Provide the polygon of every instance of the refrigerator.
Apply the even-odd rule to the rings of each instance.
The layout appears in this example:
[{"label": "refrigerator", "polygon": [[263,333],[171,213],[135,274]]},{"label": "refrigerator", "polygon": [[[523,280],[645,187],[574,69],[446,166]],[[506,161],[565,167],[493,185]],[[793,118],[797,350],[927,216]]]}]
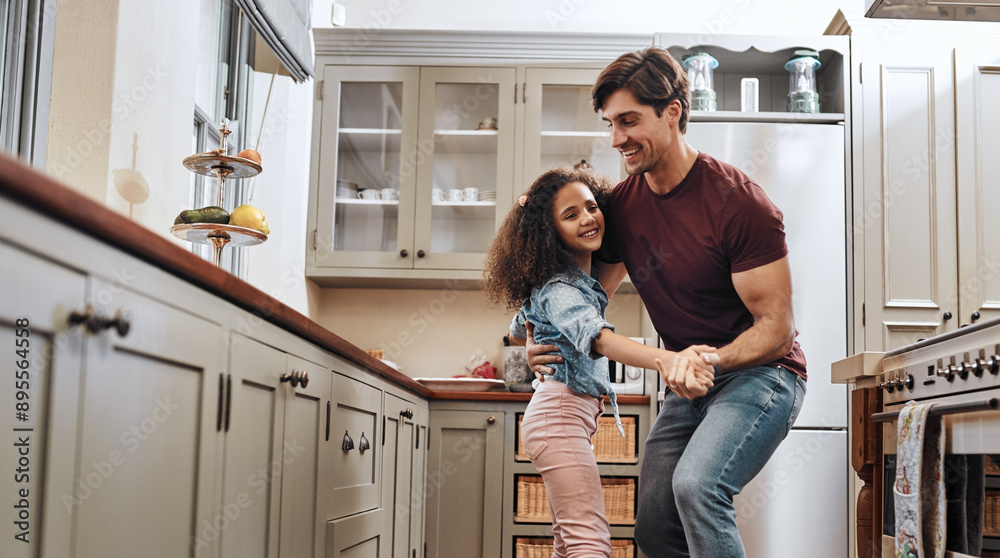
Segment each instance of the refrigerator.
[{"label": "refrigerator", "polygon": [[807,360],[807,393],[794,427],[756,478],[735,498],[737,520],[748,558],[842,558],[850,556],[849,483],[848,391],[845,385],[831,384],[831,363],[847,356],[847,251],[849,236],[846,206],[845,127],[838,123],[689,122],[686,139],[696,149],[740,168],[764,189],[783,214],[792,278],[794,319],[799,341]]}]

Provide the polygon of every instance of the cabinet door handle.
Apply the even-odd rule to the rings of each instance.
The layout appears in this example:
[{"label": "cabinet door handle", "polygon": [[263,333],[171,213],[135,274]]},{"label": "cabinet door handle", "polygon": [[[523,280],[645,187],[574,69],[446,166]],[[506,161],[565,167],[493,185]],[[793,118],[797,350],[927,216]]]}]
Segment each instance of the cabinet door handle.
[{"label": "cabinet door handle", "polygon": [[425,254],[424,250],[418,250],[417,255],[418,258],[422,258],[425,257],[426,254]]},{"label": "cabinet door handle", "polygon": [[120,337],[125,337],[129,333],[131,325],[131,316],[127,311],[120,309],[110,318],[95,311],[94,307],[89,303],[83,311],[75,311],[71,313],[68,320],[70,326],[85,325],[90,333],[98,333],[105,330],[114,328]]},{"label": "cabinet door handle", "polygon": [[361,454],[370,449],[370,443],[363,433],[362,434],[358,446],[358,448]]},{"label": "cabinet door handle", "polygon": [[330,428],[331,406],[331,402],[327,400],[326,413],[326,420],[325,437],[325,441],[329,442],[330,436]]},{"label": "cabinet door handle", "polygon": [[226,379],[225,416],[224,428],[225,432],[228,432],[230,427],[231,405],[232,383],[232,378],[231,374],[228,374]]},{"label": "cabinet door handle", "polygon": [[971,315],[971,321],[974,322],[981,318],[981,315],[979,311],[974,311]]},{"label": "cabinet door handle", "polygon": [[222,431],[222,426],[224,410],[224,397],[225,391],[224,374],[220,373],[219,376],[219,390],[218,399],[217,422],[217,432]]},{"label": "cabinet door handle", "polygon": [[400,415],[404,418],[408,419],[412,419],[414,415],[413,410],[409,408],[406,409],[400,412]]},{"label": "cabinet door handle", "polygon": [[493,416],[489,416],[487,419],[487,423],[490,425],[491,425],[495,424],[496,420],[497,419]]},{"label": "cabinet door handle", "polygon": [[280,382],[285,383],[285,382],[290,383],[293,388],[297,388],[301,380],[301,373],[297,370],[293,370],[291,374],[283,373],[280,377]]},{"label": "cabinet door handle", "polygon": [[342,442],[342,451],[347,452],[351,450],[355,447],[353,439],[349,436],[348,431],[345,430],[345,433]]},{"label": "cabinet door handle", "polygon": [[951,312],[949,311],[945,311],[943,315],[943,320],[945,321],[949,321],[953,316]]},{"label": "cabinet door handle", "polygon": [[308,374],[307,371],[301,371],[300,374],[300,384],[302,388],[306,388],[309,382]]},{"label": "cabinet door handle", "polygon": [[408,257],[408,252],[406,249],[402,249],[401,251],[400,249],[400,257],[404,258]]}]

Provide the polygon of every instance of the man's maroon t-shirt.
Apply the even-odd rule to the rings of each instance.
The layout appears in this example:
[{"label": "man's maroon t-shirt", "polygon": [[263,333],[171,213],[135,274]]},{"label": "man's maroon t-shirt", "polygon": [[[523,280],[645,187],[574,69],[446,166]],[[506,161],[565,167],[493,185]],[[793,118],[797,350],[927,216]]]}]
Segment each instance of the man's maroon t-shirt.
[{"label": "man's maroon t-shirt", "polygon": [[[698,343],[722,348],[753,324],[753,317],[739,297],[733,285],[731,275],[773,262],[787,255],[781,212],[767,197],[763,189],[735,167],[699,152],[696,162],[681,183],[667,194],[655,194],[648,186],[643,175],[631,176],[613,190],[611,206],[606,217],[609,232],[605,242],[604,257],[610,261],[622,260],[667,349],[677,351]],[[782,366],[806,378],[806,359],[796,340],[789,353],[771,364]]]}]

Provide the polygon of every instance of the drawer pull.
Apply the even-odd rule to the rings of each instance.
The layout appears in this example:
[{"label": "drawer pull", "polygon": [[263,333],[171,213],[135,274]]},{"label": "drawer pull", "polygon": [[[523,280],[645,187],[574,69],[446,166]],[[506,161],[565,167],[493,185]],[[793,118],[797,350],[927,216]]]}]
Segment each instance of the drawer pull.
[{"label": "drawer pull", "polygon": [[359,452],[363,454],[367,450],[371,448],[369,440],[365,436],[363,432],[358,445]]},{"label": "drawer pull", "polygon": [[414,413],[412,409],[408,408],[400,412],[400,414],[403,418],[408,419],[412,419],[414,415]]},{"label": "drawer pull", "polygon": [[347,452],[351,450],[355,447],[353,439],[349,435],[346,429],[342,443],[342,451]]}]

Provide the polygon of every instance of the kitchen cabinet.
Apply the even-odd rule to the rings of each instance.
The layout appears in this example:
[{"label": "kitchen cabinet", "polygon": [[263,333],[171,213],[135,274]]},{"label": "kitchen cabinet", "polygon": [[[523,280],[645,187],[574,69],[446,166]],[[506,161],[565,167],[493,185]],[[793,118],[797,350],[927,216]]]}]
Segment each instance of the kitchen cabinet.
[{"label": "kitchen cabinet", "polygon": [[[267,298],[251,314],[230,301],[55,220],[52,208],[38,213],[3,196],[0,200],[0,257],[9,272],[0,278],[0,328],[20,374],[0,397],[8,406],[8,442],[25,453],[11,453],[10,470],[25,466],[25,476],[12,475],[0,482],[0,492],[14,506],[24,499],[24,527],[12,521],[1,529],[12,540],[23,531],[30,542],[14,549],[21,555],[95,556],[156,555],[213,556],[315,556],[366,543],[348,543],[361,531],[389,552],[395,530],[410,557],[422,546],[422,492],[427,440],[427,404],[418,396],[346,359],[356,348],[345,344],[337,354],[313,340],[327,334],[319,328],[300,334],[266,321],[299,317]],[[381,501],[383,396],[392,402],[388,411],[403,419],[393,428],[391,500],[411,512],[392,523]],[[246,288],[219,270],[208,267],[203,275],[220,279],[225,289]],[[65,192],[74,210],[89,216],[102,210]],[[147,234],[123,220],[113,230],[126,240]],[[358,445],[349,452],[341,450],[343,433],[350,432]],[[180,262],[208,266],[178,248]],[[115,221],[109,211],[99,222]],[[362,439],[370,448],[360,452]]]},{"label": "kitchen cabinet", "polygon": [[330,395],[330,371],[326,368],[253,339],[235,333],[231,339],[230,370],[223,382],[219,428],[224,434],[224,466],[220,512],[228,517],[229,526],[221,532],[221,556],[319,556],[322,550],[320,534],[326,518],[320,516],[319,488],[326,481],[320,452],[326,425],[325,407]]},{"label": "kitchen cabinet", "polygon": [[385,516],[387,511],[381,508],[327,523],[326,532],[327,545],[326,550],[326,558],[386,558],[389,545],[388,540],[390,535],[385,529]]},{"label": "kitchen cabinet", "polygon": [[[84,337],[79,330],[68,327],[70,312],[84,308],[88,281],[83,273],[6,242],[10,238],[0,233],[0,258],[6,271],[0,277],[0,332],[8,362],[8,386],[0,396],[4,411],[4,465],[9,472],[0,483],[0,499],[13,507],[11,521],[4,522],[0,530],[11,557],[39,556],[41,547],[54,556],[70,556],[70,539],[52,535],[70,532],[73,516],[67,513],[60,495],[75,495],[75,431],[53,425],[74,424],[78,407],[77,392],[82,371]],[[39,525],[46,525],[45,539],[39,539]]]},{"label": "kitchen cabinet", "polygon": [[[856,298],[861,301],[857,342],[867,350],[886,351],[987,318],[1000,316],[1000,280],[995,272],[998,261],[992,257],[997,232],[985,209],[997,193],[987,186],[992,161],[985,154],[998,147],[998,137],[984,125],[995,111],[987,101],[998,88],[992,70],[1000,61],[1000,53],[981,46],[995,44],[996,34],[946,22],[891,22],[891,33],[875,22],[837,21],[831,28],[851,33],[853,106],[854,209],[853,232],[863,256],[855,270]],[[927,42],[928,33],[949,39]]]},{"label": "kitchen cabinet", "polygon": [[502,553],[502,506],[506,499],[503,489],[504,457],[504,431],[507,414],[502,408],[480,408],[476,410],[466,410],[471,407],[443,410],[432,409],[430,419],[425,493],[427,500],[427,558],[448,558],[456,556],[495,558],[510,555]]},{"label": "kitchen cabinet", "polygon": [[386,392],[384,402],[384,442],[382,488],[382,508],[385,512],[386,532],[391,535],[391,551],[389,555],[393,558],[410,558],[423,555],[425,506],[423,484],[426,466],[428,431],[428,414],[426,406],[421,406]]},{"label": "kitchen cabinet", "polygon": [[[621,53],[650,45],[649,36],[609,36],[596,47],[591,37],[577,37],[572,47],[551,45],[548,36],[446,32],[428,34],[385,30],[360,47],[340,30],[317,30],[317,66],[324,68],[315,104],[306,274],[322,286],[399,286],[440,288],[442,280],[473,288],[480,281],[485,253],[514,200],[545,169],[558,163],[572,164],[584,159],[615,178],[623,176],[620,158],[610,146],[609,134],[590,104],[589,90],[601,68]],[[378,199],[358,199],[355,188],[379,190]],[[537,67],[525,59],[538,60]]]},{"label": "kitchen cabinet", "polygon": [[524,95],[523,175],[516,193],[524,192],[543,171],[561,164],[576,164],[584,160],[597,171],[619,181],[626,176],[621,155],[612,147],[608,125],[593,108],[591,91],[603,67],[588,68],[529,68],[525,70]]},{"label": "kitchen cabinet", "polygon": [[[513,180],[514,118],[514,68],[397,67],[377,69],[328,65],[324,69],[324,100],[318,122],[321,127],[319,185],[316,212],[317,229],[312,258],[316,268],[360,268],[481,270],[484,253],[510,203]],[[488,117],[497,119],[497,129],[477,129]],[[371,193],[378,199],[359,199],[355,184],[362,194]]]},{"label": "kitchen cabinet", "polygon": [[382,391],[362,381],[334,372],[332,407],[330,423],[330,442],[326,444],[329,462],[334,471],[329,488],[329,509],[327,519],[333,519],[379,507],[379,484],[381,473],[381,441]]}]

